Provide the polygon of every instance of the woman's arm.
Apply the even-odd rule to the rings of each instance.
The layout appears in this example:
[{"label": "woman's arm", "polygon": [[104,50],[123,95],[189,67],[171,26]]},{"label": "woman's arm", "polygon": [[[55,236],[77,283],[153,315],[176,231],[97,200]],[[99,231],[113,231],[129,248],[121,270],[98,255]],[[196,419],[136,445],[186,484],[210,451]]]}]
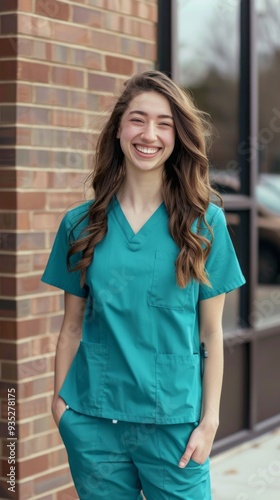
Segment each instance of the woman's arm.
[{"label": "woman's arm", "polygon": [[52,411],[55,422],[58,425],[61,415],[65,410],[66,404],[58,395],[76,353],[78,349],[81,338],[82,330],[82,325],[86,301],[86,299],[70,294],[65,292],[64,305],[64,316],[62,325],[58,339],[56,351],[55,364],[54,394],[52,406]]},{"label": "woman's arm", "polygon": [[223,343],[222,316],[225,298],[225,293],[212,298],[200,301],[200,309],[199,313],[200,321],[200,341],[205,344],[205,348],[208,352],[208,356],[205,360],[205,366],[203,380],[203,389],[202,408],[200,422],[198,426],[193,432],[188,443],[184,454],[180,460],[180,467],[186,466],[190,458],[199,463],[203,463],[209,455],[219,423],[219,411],[223,373]]},{"label": "woman's arm", "polygon": [[222,387],[223,367],[223,343],[222,316],[225,298],[225,293],[210,299],[204,300],[200,302],[200,341],[205,343],[205,347],[208,352],[208,358],[205,359],[205,369],[203,379],[203,397],[202,404],[201,423],[205,422],[217,428],[219,424],[219,412],[221,391]]}]

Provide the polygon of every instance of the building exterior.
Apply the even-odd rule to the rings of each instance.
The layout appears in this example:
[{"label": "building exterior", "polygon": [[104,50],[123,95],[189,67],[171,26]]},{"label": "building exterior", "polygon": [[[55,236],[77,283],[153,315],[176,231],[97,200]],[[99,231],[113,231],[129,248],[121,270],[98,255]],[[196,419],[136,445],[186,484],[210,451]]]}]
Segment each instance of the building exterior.
[{"label": "building exterior", "polygon": [[[39,282],[59,222],[65,210],[84,199],[84,180],[89,170],[97,132],[114,95],[126,77],[135,72],[154,67],[157,57],[156,33],[157,17],[157,0],[80,0],[76,1],[36,0],[5,0],[0,2],[0,99],[1,103],[0,200],[0,273],[1,402],[2,408],[1,435],[7,437],[8,403],[11,420],[13,407],[16,409],[17,457],[16,471],[17,477],[16,493],[7,489],[13,485],[6,482],[13,466],[7,462],[13,450],[6,445],[14,441],[3,439],[1,451],[1,475],[0,498],[56,500],[76,498],[69,472],[65,452],[50,413],[53,384],[53,369],[55,344],[62,316],[62,293]],[[9,389],[15,389],[16,407],[13,402]]]},{"label": "building exterior", "polygon": [[[54,352],[62,317],[63,294],[39,281],[58,225],[66,210],[84,199],[88,188],[84,181],[91,165],[91,158],[99,128],[122,82],[132,73],[154,67],[169,72],[180,85],[190,88],[199,106],[210,113],[220,136],[215,140],[210,155],[213,180],[224,196],[226,212],[234,243],[248,284],[228,296],[225,314],[225,372],[220,427],[215,445],[217,451],[279,424],[280,406],[279,390],[280,306],[279,272],[280,208],[279,196],[280,160],[279,140],[280,126],[279,78],[279,9],[274,10],[277,0],[215,0],[208,2],[184,0],[1,0],[0,7],[0,286],[1,437],[0,498],[55,500],[77,499],[70,476],[64,449],[50,412],[53,384]],[[14,413],[16,413],[16,433],[13,437]],[[13,492],[13,472],[18,481]],[[12,464],[15,451],[16,455],[15,471]]]},{"label": "building exterior", "polygon": [[247,279],[247,285],[227,296],[224,318],[224,337],[225,371],[221,411],[221,422],[215,445],[217,451],[278,425],[280,421],[280,406],[279,389],[280,367],[278,356],[280,345],[280,127],[279,71],[280,51],[280,12],[278,0],[213,0],[209,2],[202,0],[174,0],[167,2],[163,0],[158,2],[160,20],[158,58],[161,69],[172,73],[172,77],[183,87],[190,89],[198,106],[209,113],[216,128],[216,136],[210,152],[211,173],[212,181],[223,195],[228,223],[241,265]]}]

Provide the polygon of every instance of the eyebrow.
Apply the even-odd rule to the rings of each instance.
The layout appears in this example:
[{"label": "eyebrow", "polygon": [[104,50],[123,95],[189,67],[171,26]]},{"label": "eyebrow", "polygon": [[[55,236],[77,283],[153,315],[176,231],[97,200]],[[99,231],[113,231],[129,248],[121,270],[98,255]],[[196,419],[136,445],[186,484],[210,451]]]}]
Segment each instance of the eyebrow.
[{"label": "eyebrow", "polygon": [[[129,112],[129,115],[136,113],[142,115],[142,116],[146,116],[149,114],[141,110],[133,110]],[[174,121],[172,116],[170,115],[164,114],[160,114],[162,115],[158,115],[157,118],[160,118],[169,119],[173,121]]]}]

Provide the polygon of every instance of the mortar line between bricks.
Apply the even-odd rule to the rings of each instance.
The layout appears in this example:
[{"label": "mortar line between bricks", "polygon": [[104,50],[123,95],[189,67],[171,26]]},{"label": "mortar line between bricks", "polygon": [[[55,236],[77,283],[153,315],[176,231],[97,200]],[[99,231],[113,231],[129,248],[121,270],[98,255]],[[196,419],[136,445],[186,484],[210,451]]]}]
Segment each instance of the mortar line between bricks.
[{"label": "mortar line between bricks", "polygon": [[[98,28],[72,22],[66,21],[56,20],[53,22],[60,22],[60,24],[66,26],[82,28],[85,30],[89,30],[93,33],[102,34],[106,34],[110,33],[110,35],[115,36],[123,40],[130,40],[138,42],[146,43],[149,45],[156,45],[156,40],[144,39],[139,36],[133,36],[133,34],[125,34],[121,31],[117,31],[109,30],[105,28]],[[25,37],[29,39],[36,39],[40,41],[44,42],[45,40],[49,42],[49,37],[43,36],[37,37],[35,34],[33,37],[28,33],[19,32],[15,33],[11,33],[0,35],[0,39],[2,38],[17,37]],[[72,43],[67,40],[57,40],[53,39],[51,43],[63,45],[68,47],[77,48],[84,48],[86,47],[89,51],[92,47],[92,45],[78,44]],[[27,14],[29,18],[36,19],[40,19],[40,17],[38,16]],[[150,21],[145,23],[149,26],[153,26],[155,25],[154,21]],[[102,53],[114,54],[118,54],[118,52],[111,52],[102,50]],[[94,48],[96,50],[101,52],[102,49]],[[46,19],[53,21],[50,17]]]},{"label": "mortar line between bricks", "polygon": [[[41,103],[25,102],[17,101],[16,105],[17,109],[19,106],[23,106],[42,109],[40,108],[55,110],[71,111],[75,111],[80,110],[81,115],[82,114],[90,114],[94,113],[94,114],[98,115],[99,112],[94,110],[95,111],[88,111],[87,109],[81,108],[73,108],[70,106],[60,106],[56,105],[56,106],[49,104]],[[5,103],[1,103],[1,107],[9,107],[11,104],[7,102],[3,102]],[[77,91],[73,88],[74,94]],[[85,90],[84,94],[87,94],[86,90]],[[105,112],[102,110],[100,110],[100,112]],[[2,63],[2,58],[1,61]]]},{"label": "mortar line between bricks", "polygon": [[[82,173],[86,173],[87,174],[91,172],[87,169],[78,169],[67,167],[69,168],[63,168],[63,173],[84,174]],[[26,171],[30,172],[34,171],[34,167],[17,165],[13,170],[13,172],[22,172]],[[60,168],[55,169],[47,167],[40,167],[40,172],[48,173],[61,172]],[[7,213],[10,213],[11,211],[18,212],[24,211],[24,209],[14,210],[1,209],[1,211],[3,211],[7,210]],[[9,169],[9,167],[0,167],[0,171]],[[56,210],[54,209],[49,209],[52,210]]]},{"label": "mortar line between bricks", "polygon": [[[31,480],[42,477],[50,473],[49,470],[46,470],[32,476],[28,476],[27,478],[17,480],[17,484],[19,484],[23,485]],[[54,472],[58,472],[65,469],[66,472],[69,471],[69,467],[67,463],[66,466],[66,467],[61,466],[53,467]],[[34,498],[33,496],[32,498]]]},{"label": "mortar line between bricks", "polygon": [[[99,28],[95,26],[86,25],[80,22],[76,21],[72,19],[70,20],[58,19],[54,17],[49,16],[45,16],[36,13],[23,11],[13,11],[12,14],[18,13],[26,16],[33,19],[38,19],[50,21],[58,23],[62,25],[74,25],[79,27],[103,31],[107,33],[112,31],[112,33],[120,33],[119,31],[108,28]],[[95,10],[101,13],[109,14],[114,13],[117,15],[149,25],[155,25],[156,21],[151,20],[136,16],[128,13],[122,12],[118,10],[107,10],[103,8],[84,5],[82,7],[90,13]],[[81,7],[81,5],[77,3],[71,2],[71,6]],[[4,14],[6,16],[6,10]],[[128,36],[130,34],[125,34]]]},{"label": "mortar line between bricks", "polygon": [[[13,79],[9,80],[4,80],[0,81],[0,85],[11,84],[24,85],[29,86],[32,88],[36,87],[40,87],[48,89],[66,90],[75,92],[81,92],[92,95],[97,96],[114,96],[114,93],[112,91],[100,90],[92,91],[85,88],[68,86],[64,85],[55,84],[55,86],[50,87],[50,84],[41,82],[32,82],[25,80],[20,80]],[[17,103],[14,102],[10,103],[16,105]],[[142,62],[147,63],[147,59]],[[63,66],[60,68],[65,69]],[[104,74],[100,76],[105,76]],[[3,104],[5,103],[1,103],[1,105]],[[108,72],[107,75],[108,77]]]}]

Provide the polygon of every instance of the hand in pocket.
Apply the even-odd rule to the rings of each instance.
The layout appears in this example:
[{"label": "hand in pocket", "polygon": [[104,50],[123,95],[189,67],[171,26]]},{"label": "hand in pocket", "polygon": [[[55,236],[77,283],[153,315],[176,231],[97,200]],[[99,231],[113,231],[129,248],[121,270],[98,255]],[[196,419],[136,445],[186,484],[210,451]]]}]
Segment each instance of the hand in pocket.
[{"label": "hand in pocket", "polygon": [[67,406],[64,400],[59,396],[53,399],[52,407],[52,411],[53,417],[57,426],[59,425],[59,422],[64,412],[66,411],[67,407]]}]

